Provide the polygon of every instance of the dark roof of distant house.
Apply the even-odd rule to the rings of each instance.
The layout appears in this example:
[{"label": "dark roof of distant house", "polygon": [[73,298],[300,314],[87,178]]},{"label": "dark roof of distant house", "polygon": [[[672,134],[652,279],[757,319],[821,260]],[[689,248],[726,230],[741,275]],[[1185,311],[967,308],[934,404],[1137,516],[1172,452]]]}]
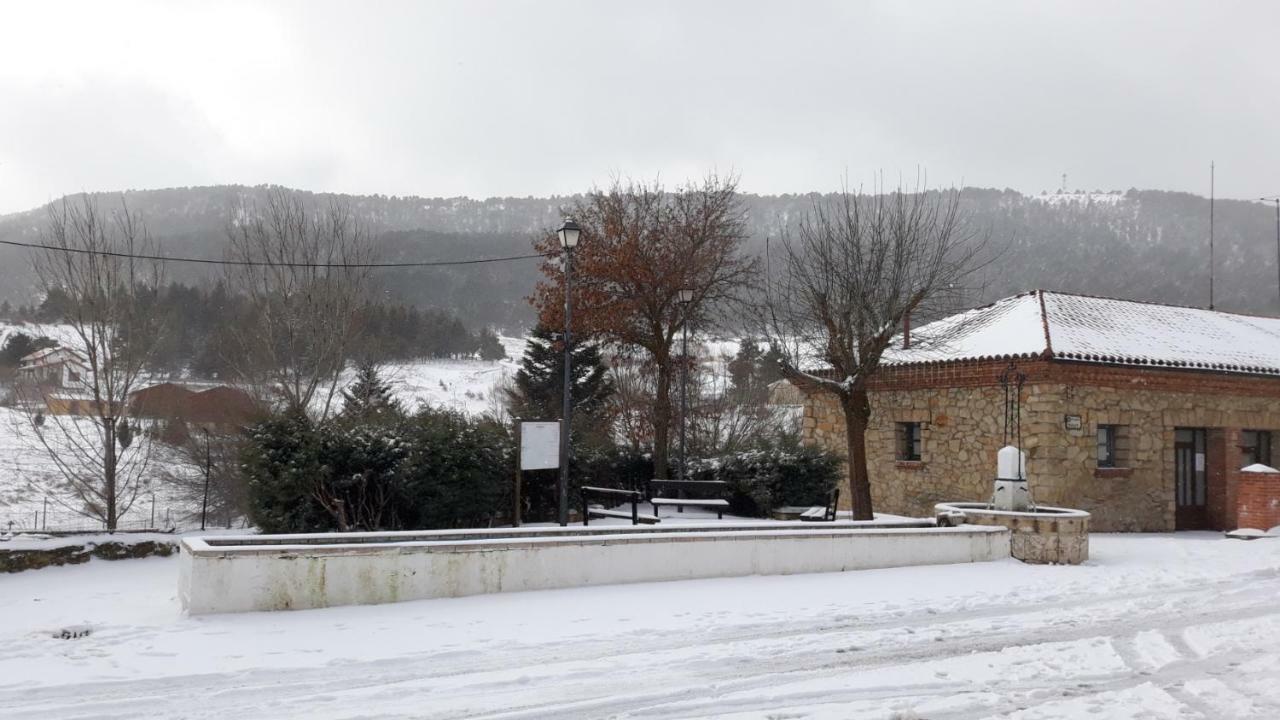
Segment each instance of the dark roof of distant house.
[{"label": "dark roof of distant house", "polygon": [[1206,370],[1231,373],[1280,375],[1280,318],[1254,316],[1187,307],[1049,291],[1037,290],[1013,296],[912,329],[910,347],[903,349],[900,335],[882,358],[886,366],[985,359],[1013,359],[1038,357],[1119,365]]},{"label": "dark roof of distant house", "polygon": [[135,412],[145,416],[180,419],[192,422],[242,423],[250,420],[256,414],[258,409],[252,397],[240,389],[223,386],[217,386],[202,390],[174,383],[166,382],[138,390],[130,396]]}]

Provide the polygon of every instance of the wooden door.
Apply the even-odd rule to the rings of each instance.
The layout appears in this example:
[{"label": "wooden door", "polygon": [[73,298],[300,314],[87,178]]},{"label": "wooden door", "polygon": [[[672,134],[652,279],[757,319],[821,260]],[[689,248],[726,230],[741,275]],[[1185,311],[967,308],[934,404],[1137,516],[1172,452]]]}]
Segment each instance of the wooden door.
[{"label": "wooden door", "polygon": [[1208,525],[1207,500],[1207,476],[1206,433],[1204,429],[1177,428],[1175,432],[1175,488],[1176,508],[1175,525],[1178,530],[1206,529]]}]

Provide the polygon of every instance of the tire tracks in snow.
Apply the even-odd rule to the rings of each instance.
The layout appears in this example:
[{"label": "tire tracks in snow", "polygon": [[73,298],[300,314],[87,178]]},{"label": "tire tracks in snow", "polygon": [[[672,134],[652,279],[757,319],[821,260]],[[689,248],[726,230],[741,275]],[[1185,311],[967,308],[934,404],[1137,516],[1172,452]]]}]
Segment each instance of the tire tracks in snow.
[{"label": "tire tracks in snow", "polygon": [[[242,672],[89,683],[72,688],[0,688],[0,715],[19,710],[43,717],[110,716],[130,717],[166,706],[188,717],[260,716],[264,702],[297,708],[329,698],[368,696],[367,712],[389,704],[394,715],[406,697],[418,698],[414,717],[432,717],[432,681],[449,681],[479,697],[504,691],[543,696],[536,701],[438,716],[487,718],[510,717],[600,717],[616,715],[651,718],[696,716],[701,711],[724,711],[715,699],[731,693],[760,690],[800,680],[940,658],[1044,644],[1046,631],[1057,641],[1112,635],[1126,636],[1134,622],[1123,615],[1134,603],[1146,600],[1161,609],[1143,616],[1144,629],[1172,630],[1197,624],[1277,613],[1271,603],[1238,603],[1225,606],[1208,603],[1237,595],[1268,596],[1252,572],[1189,587],[1168,587],[1039,603],[1029,600],[934,613],[927,609],[896,615],[845,619],[828,623],[785,621],[688,632],[666,631],[656,636],[621,636],[585,645],[572,639],[556,645],[532,644],[464,663],[441,652],[299,669],[246,670]],[[839,653],[848,634],[914,630],[919,639],[890,647]],[[964,627],[985,619],[1018,617],[1062,611],[1064,615],[1050,629],[1018,627],[1010,630]],[[722,660],[774,641],[798,649],[775,656],[731,663]],[[625,692],[626,683],[609,677],[610,665],[629,664],[623,671],[660,688]],[[561,686],[543,687],[544,679],[501,678],[528,669]],[[926,639],[924,631],[950,629],[962,632]],[[931,689],[937,693],[954,693],[961,689],[944,682]],[[307,715],[327,718],[321,707]],[[1099,610],[1110,619],[1087,618]],[[734,653],[712,652],[741,645]],[[652,679],[669,677],[670,686]],[[1146,681],[1135,672],[1132,681]],[[1280,586],[1272,574],[1269,585]]]}]

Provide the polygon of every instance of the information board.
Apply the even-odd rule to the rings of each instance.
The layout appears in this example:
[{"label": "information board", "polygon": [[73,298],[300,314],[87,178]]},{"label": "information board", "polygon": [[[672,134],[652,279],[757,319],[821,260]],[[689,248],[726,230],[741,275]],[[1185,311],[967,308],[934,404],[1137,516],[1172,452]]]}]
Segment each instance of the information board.
[{"label": "information board", "polygon": [[520,429],[520,470],[554,469],[559,467],[559,449],[560,423],[556,421],[522,421]]}]

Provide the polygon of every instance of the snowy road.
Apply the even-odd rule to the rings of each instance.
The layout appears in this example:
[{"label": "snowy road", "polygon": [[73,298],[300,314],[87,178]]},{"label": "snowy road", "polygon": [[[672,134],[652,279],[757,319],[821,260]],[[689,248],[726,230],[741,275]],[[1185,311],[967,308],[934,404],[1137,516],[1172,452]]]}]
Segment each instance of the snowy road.
[{"label": "snowy road", "polygon": [[[9,718],[594,718],[1057,718],[1278,718],[1280,702],[1280,539],[1239,543],[1208,534],[1093,537],[1094,560],[1085,567],[1031,567],[1015,561],[825,575],[715,580],[567,590],[289,613],[181,618],[173,598],[175,563],[162,559],[40,570],[0,579],[0,717]],[[91,625],[94,634],[78,640],[51,639],[49,632],[79,622]]]}]

